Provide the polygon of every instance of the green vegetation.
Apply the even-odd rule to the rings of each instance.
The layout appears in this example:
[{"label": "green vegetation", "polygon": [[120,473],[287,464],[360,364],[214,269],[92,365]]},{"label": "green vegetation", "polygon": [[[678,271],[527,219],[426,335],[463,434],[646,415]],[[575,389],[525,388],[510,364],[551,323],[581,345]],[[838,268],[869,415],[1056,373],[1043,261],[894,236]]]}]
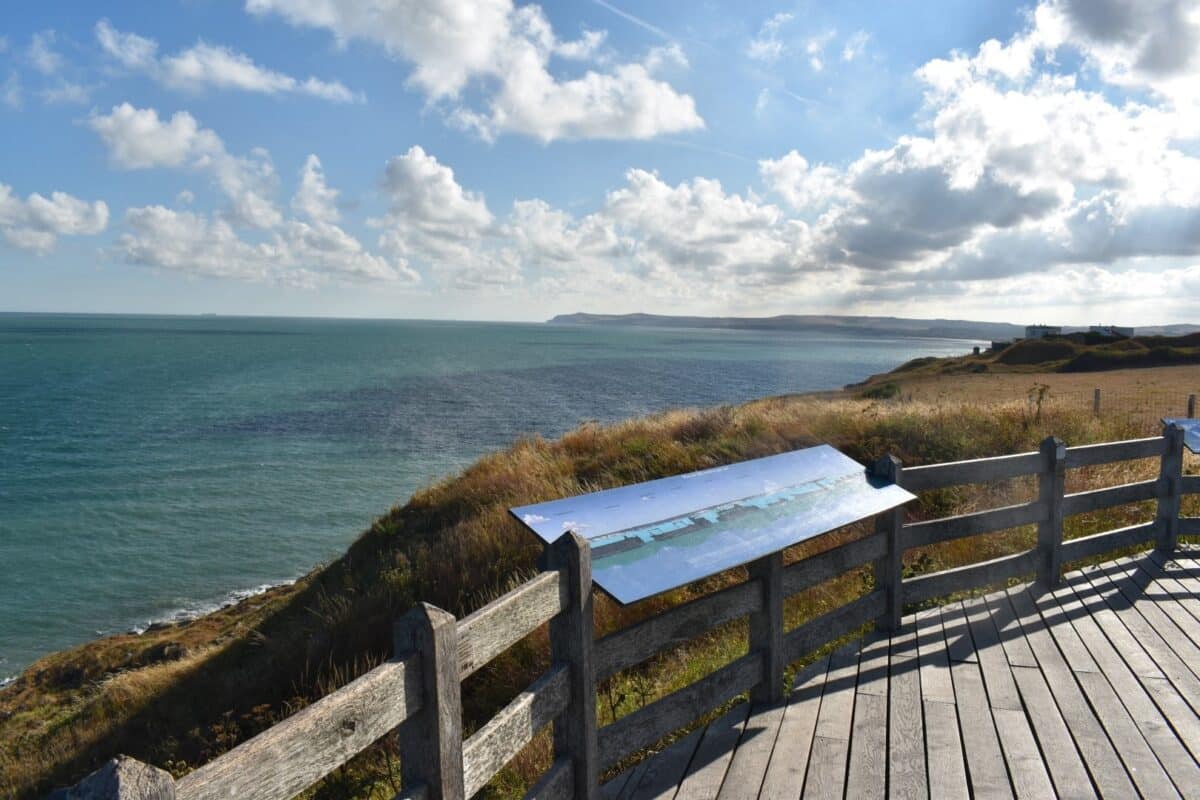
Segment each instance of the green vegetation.
[{"label": "green vegetation", "polygon": [[873,376],[856,388],[869,390],[900,378],[906,379],[978,373],[1035,372],[1042,373],[1074,373],[1195,364],[1200,364],[1200,334],[1195,333],[1177,337],[1145,336],[1130,338],[1112,338],[1090,333],[1019,340],[998,351],[950,358],[925,357],[911,360],[888,373]]},{"label": "green vegetation", "polygon": [[876,399],[880,400],[891,399],[899,396],[901,392],[899,385],[893,382],[889,382],[873,386],[860,393],[860,397],[864,399]]},{"label": "green vegetation", "polygon": [[[0,797],[31,798],[53,786],[71,783],[119,751],[183,774],[364,672],[390,654],[391,621],[417,600],[428,600],[462,617],[533,574],[538,546],[505,511],[508,507],[748,459],[827,441],[863,463],[890,451],[910,465],[1026,451],[1052,433],[1075,445],[1152,433],[1128,422],[1046,409],[1036,416],[1022,403],[1004,406],[906,404],[901,406],[860,400],[821,401],[803,398],[772,398],[736,407],[675,411],[609,426],[585,425],[552,442],[532,437],[480,460],[459,475],[427,488],[380,518],[340,559],[297,582],[189,624],[99,641],[42,659],[0,694]],[[600,721],[620,716],[726,663],[745,651],[745,625],[731,624],[612,679],[600,692]],[[469,679],[463,689],[468,733],[519,692],[545,665],[545,631],[538,632]],[[392,797],[397,788],[395,743],[387,738],[307,793],[318,798]],[[908,552],[904,567],[910,574],[955,566],[1032,546],[1036,533],[1029,527]],[[914,510],[917,515],[938,516],[1019,501],[1035,492],[1032,479],[930,492]],[[600,635],[739,578],[738,571],[622,609],[603,596],[597,599],[597,630]],[[789,625],[813,617],[869,590],[871,575],[865,568],[793,598],[787,609]],[[548,762],[549,743],[540,736],[488,790],[491,796],[512,796]],[[1156,464],[1144,462],[1072,472],[1068,490],[1123,483],[1155,474]],[[1142,504],[1070,518],[1067,536],[1082,535],[1144,519],[1150,511]],[[861,530],[847,529],[791,549],[789,562],[859,535]]]}]

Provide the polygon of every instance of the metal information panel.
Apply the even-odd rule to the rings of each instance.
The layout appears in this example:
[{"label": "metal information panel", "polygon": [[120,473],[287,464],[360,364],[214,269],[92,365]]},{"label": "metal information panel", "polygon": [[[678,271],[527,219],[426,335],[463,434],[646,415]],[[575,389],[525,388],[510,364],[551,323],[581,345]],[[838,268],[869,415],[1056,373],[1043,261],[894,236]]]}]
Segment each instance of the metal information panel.
[{"label": "metal information panel", "polygon": [[1177,425],[1184,429],[1185,435],[1184,442],[1187,448],[1194,454],[1200,454],[1200,419],[1188,418],[1164,418],[1162,421],[1164,425]]},{"label": "metal information panel", "polygon": [[571,530],[590,540],[594,581],[623,605],[696,581],[905,503],[915,496],[895,485],[870,476],[865,468],[829,445],[824,445],[730,465],[509,510],[513,515],[548,544]]}]

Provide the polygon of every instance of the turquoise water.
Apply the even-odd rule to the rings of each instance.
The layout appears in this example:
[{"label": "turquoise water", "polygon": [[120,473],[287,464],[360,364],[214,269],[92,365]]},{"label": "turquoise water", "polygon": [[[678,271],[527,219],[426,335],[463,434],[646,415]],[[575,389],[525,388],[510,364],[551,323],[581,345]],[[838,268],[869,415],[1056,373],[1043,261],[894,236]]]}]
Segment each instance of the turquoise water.
[{"label": "turquoise water", "polygon": [[92,638],[210,609],[240,593],[294,578],[337,554],[376,516],[415,490],[530,431],[555,436],[587,419],[614,420],[679,405],[707,405],[787,392],[835,388],[921,355],[963,353],[969,342],[731,331],[590,328],[528,324],[198,317],[134,317],[0,314],[0,677],[17,671],[39,656]]}]

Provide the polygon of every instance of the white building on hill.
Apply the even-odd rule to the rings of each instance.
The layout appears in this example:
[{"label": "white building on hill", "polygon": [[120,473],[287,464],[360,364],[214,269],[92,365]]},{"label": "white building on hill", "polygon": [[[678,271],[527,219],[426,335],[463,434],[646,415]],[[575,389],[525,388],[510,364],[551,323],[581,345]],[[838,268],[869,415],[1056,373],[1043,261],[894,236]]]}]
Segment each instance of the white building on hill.
[{"label": "white building on hill", "polygon": [[1042,338],[1048,336],[1057,336],[1062,335],[1062,326],[1040,325],[1030,325],[1025,327],[1025,339],[1031,339]]}]

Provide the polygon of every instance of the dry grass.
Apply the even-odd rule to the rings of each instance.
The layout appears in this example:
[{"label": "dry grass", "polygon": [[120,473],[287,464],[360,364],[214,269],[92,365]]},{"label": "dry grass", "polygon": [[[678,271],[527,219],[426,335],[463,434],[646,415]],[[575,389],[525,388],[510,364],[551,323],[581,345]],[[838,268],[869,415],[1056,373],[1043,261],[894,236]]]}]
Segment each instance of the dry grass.
[{"label": "dry grass", "polygon": [[[827,442],[863,463],[889,451],[911,465],[1031,450],[1050,433],[1074,444],[1120,439],[1154,432],[1138,421],[1049,409],[1036,416],[1022,403],[994,406],[954,402],[877,403],[858,400],[822,401],[796,397],[767,399],[732,408],[675,411],[611,426],[584,426],[553,442],[532,437],[482,459],[459,475],[427,488],[379,519],[340,559],[297,583],[196,622],[143,636],[106,639],[41,660],[0,695],[0,796],[25,798],[73,781],[119,751],[182,774],[363,672],[389,653],[391,620],[420,598],[463,616],[532,574],[538,545],[506,512],[507,507],[684,472]],[[600,719],[611,720],[703,675],[745,652],[744,624],[730,624],[615,678],[601,688]],[[514,696],[545,666],[545,631],[538,632],[468,680],[463,690],[468,732]],[[395,781],[395,743],[386,740],[306,794],[324,798],[393,796]],[[945,568],[1030,546],[1032,530],[1016,530],[908,553],[905,566],[909,573]],[[1027,480],[930,493],[913,511],[919,516],[939,516],[1007,502],[1031,490]],[[602,596],[597,603],[597,631],[602,634],[740,578],[738,570],[623,609]],[[787,607],[788,624],[797,624],[870,589],[870,575],[862,569],[799,595]],[[548,743],[542,736],[488,790],[494,797],[515,794],[548,761]],[[1154,468],[1146,461],[1130,469],[1102,468],[1072,477],[1073,487],[1133,481]],[[1069,522],[1068,536],[1145,511],[1121,509]],[[793,549],[786,557],[793,560],[861,534],[853,527]]]}]

